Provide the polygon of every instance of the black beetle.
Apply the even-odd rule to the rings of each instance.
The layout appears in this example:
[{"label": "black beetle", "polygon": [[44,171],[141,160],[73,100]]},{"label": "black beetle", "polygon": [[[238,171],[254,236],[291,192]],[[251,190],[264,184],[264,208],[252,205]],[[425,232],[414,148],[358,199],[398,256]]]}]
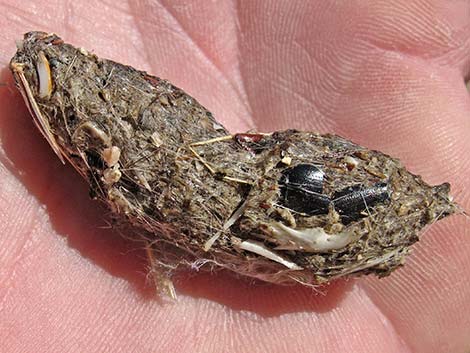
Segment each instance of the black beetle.
[{"label": "black beetle", "polygon": [[297,212],[310,215],[326,214],[331,202],[327,195],[322,194],[324,174],[319,168],[311,164],[300,164],[294,167],[285,169],[282,173],[279,183],[281,192],[281,203],[286,207]]},{"label": "black beetle", "polygon": [[370,187],[365,187],[362,185],[356,185],[346,188],[334,193],[332,201],[336,211],[342,216],[343,223],[347,223],[358,219],[362,216],[362,212],[374,206],[379,203],[387,201],[390,199],[390,191],[387,183],[378,183]]}]

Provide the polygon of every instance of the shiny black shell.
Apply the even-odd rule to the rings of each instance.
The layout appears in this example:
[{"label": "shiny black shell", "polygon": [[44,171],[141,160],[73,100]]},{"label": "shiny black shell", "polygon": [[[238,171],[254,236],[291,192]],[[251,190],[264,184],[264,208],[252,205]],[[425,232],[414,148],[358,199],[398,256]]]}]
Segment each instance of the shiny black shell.
[{"label": "shiny black shell", "polygon": [[362,185],[356,185],[346,188],[334,193],[332,201],[336,211],[342,216],[342,220],[348,222],[359,219],[364,211],[375,206],[376,204],[385,202],[390,199],[390,191],[387,183],[378,183],[370,187],[365,187]]},{"label": "shiny black shell", "polygon": [[286,207],[294,211],[311,216],[312,215],[324,214],[328,212],[328,208],[331,201],[326,195],[322,194],[323,190],[323,184],[324,174],[317,166],[310,164],[301,164],[287,169],[283,171],[281,178],[279,182],[281,193],[281,204]]}]

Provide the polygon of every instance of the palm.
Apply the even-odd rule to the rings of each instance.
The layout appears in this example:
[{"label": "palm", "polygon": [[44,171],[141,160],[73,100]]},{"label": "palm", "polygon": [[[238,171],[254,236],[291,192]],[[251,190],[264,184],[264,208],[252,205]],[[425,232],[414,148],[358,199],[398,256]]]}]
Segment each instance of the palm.
[{"label": "palm", "polygon": [[[406,267],[386,279],[364,278],[330,286],[326,295],[317,295],[303,288],[284,288],[246,283],[224,275],[202,275],[178,280],[179,304],[160,305],[145,282],[144,254],[106,228],[99,215],[103,210],[87,198],[86,185],[68,168],[62,167],[31,124],[29,116],[5,68],[0,89],[0,211],[2,226],[0,241],[0,340],[5,351],[182,351],[463,352],[469,346],[470,274],[470,251],[466,217],[454,217],[433,226],[417,246]],[[468,209],[469,99],[463,81],[470,68],[470,6],[469,2],[423,1],[369,2],[287,2],[267,1],[210,3],[202,0],[178,5],[165,1],[140,1],[110,5],[88,1],[70,3],[35,1],[17,2],[1,0],[0,7],[10,18],[4,18],[0,53],[4,67],[13,53],[13,40],[28,30],[49,30],[104,57],[110,57],[167,78],[200,100],[233,132],[256,128],[263,131],[294,127],[325,132],[330,130],[365,145],[400,157],[409,168],[434,184],[449,180],[461,204]]]}]

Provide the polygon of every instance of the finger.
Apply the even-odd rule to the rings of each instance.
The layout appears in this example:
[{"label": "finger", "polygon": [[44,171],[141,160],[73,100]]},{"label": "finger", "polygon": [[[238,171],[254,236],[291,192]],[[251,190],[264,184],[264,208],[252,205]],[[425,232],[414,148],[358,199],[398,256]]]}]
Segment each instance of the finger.
[{"label": "finger", "polygon": [[399,270],[386,280],[380,280],[369,278],[363,282],[363,287],[370,298],[381,311],[404,341],[413,352],[456,352],[461,351],[470,344],[468,333],[470,322],[467,314],[470,309],[470,290],[468,270],[470,263],[469,257],[470,247],[468,240],[468,219],[450,219],[432,227],[415,247],[412,255],[403,269]]},{"label": "finger", "polygon": [[[332,131],[338,128],[337,117],[354,121],[354,117],[342,116],[340,107],[357,107],[357,102],[351,102],[350,97],[361,84],[366,85],[363,79],[364,72],[371,63],[382,67],[377,78],[384,74],[390,77],[396,65],[389,66],[394,60],[406,66],[408,61],[422,61],[423,65],[432,66],[436,72],[438,67],[455,70],[457,79],[468,71],[470,42],[469,3],[462,1],[447,2],[435,1],[388,1],[364,2],[360,1],[340,2],[305,2],[297,7],[287,3],[269,2],[258,2],[238,7],[241,36],[247,40],[240,43],[241,59],[241,75],[246,81],[245,85],[255,121],[262,130],[273,130],[291,127],[314,129],[318,131]],[[372,94],[361,103],[366,105]],[[313,13],[316,21],[310,20]]]}]

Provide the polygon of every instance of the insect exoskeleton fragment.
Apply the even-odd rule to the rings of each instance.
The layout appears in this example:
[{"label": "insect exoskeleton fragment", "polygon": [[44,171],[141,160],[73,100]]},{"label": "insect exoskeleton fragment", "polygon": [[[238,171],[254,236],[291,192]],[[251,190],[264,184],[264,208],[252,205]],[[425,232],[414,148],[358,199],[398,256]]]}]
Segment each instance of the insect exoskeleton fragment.
[{"label": "insect exoskeleton fragment", "polygon": [[[367,187],[361,184],[357,184],[335,191],[331,196],[323,193],[323,185],[325,177],[325,173],[321,170],[321,166],[317,166],[312,164],[299,164],[293,167],[287,168],[283,173],[279,182],[281,193],[281,197],[280,204],[291,210],[307,216],[326,214],[332,209],[338,212],[346,223],[357,219],[361,216],[367,216],[372,208],[377,204],[387,202],[390,198],[391,191],[389,185],[385,182],[379,182],[371,186]],[[356,160],[353,165],[358,165]]]},{"label": "insect exoskeleton fragment", "polygon": [[335,208],[343,218],[345,222],[356,220],[361,217],[361,215],[365,216],[370,215],[371,209],[377,204],[386,202],[390,200],[391,191],[389,185],[384,182],[379,182],[369,187],[365,187],[362,185],[355,185],[338,191],[334,193],[332,201]]},{"label": "insect exoskeleton fragment", "polygon": [[317,166],[310,164],[298,164],[297,166],[286,169],[283,173],[279,182],[281,191],[281,204],[294,211],[310,215],[320,214],[328,212],[330,200],[326,195],[322,194],[323,190],[324,173]]}]

